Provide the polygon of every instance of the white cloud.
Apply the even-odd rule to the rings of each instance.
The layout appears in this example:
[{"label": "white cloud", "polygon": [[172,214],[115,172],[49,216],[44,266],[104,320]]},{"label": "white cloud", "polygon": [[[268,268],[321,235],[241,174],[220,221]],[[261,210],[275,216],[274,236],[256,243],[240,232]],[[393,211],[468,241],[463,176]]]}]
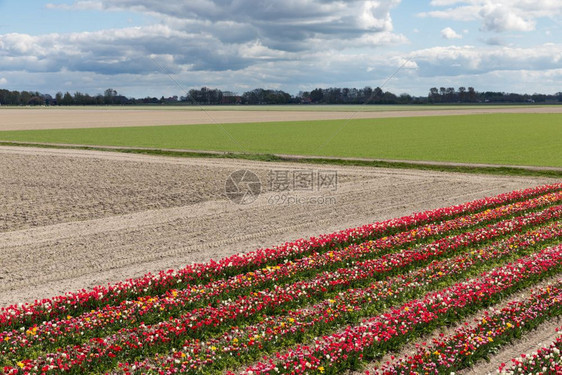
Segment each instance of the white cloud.
[{"label": "white cloud", "polygon": [[481,9],[479,13],[483,21],[483,29],[487,31],[494,31],[498,32],[509,31],[532,31],[535,29],[536,23],[532,16],[524,13],[518,9],[509,8],[502,5],[488,4]]},{"label": "white cloud", "polygon": [[[383,46],[404,44],[408,42],[408,40],[404,35],[388,32],[380,32],[382,33],[366,34],[359,38],[352,46],[355,47],[374,47]],[[350,47],[349,43],[346,43],[346,41],[338,41],[336,45],[338,45],[340,50]]]},{"label": "white cloud", "polygon": [[[342,54],[332,51],[317,52],[300,60],[292,59],[273,61],[265,60],[236,71],[228,70],[205,72],[182,69],[173,71],[171,76],[186,89],[203,86],[216,87],[241,93],[257,87],[279,88],[294,93],[318,87],[358,87],[382,85],[402,64],[407,63],[386,85],[384,89],[397,93],[406,92],[416,95],[426,95],[430,87],[447,87],[472,86],[481,91],[490,90],[497,91],[554,93],[560,91],[562,45],[520,49],[509,48],[493,54],[493,48],[455,47],[422,49],[405,55],[394,52]],[[39,91],[53,94],[59,91],[81,91],[93,94],[102,93],[107,87],[113,87],[123,95],[139,97],[183,95],[182,90],[166,75],[162,74],[156,70],[142,74],[118,73],[111,75],[93,72],[65,71],[48,72],[39,74],[30,72],[7,72],[3,75],[8,80],[10,89]],[[158,57],[158,61],[168,68],[171,58]],[[549,48],[559,55],[550,55],[546,52]]]},{"label": "white cloud", "polygon": [[[277,87],[294,93],[316,87],[340,86],[357,87],[380,85],[392,76],[385,89],[424,95],[431,86],[473,86],[479,89],[546,92],[561,83],[562,44],[556,44],[522,48],[504,45],[501,32],[511,30],[532,30],[540,18],[560,14],[561,2],[540,0],[432,0],[433,11],[422,14],[427,17],[442,17],[451,20],[478,20],[482,30],[497,32],[480,38],[489,46],[442,46],[445,42],[437,35],[423,45],[431,48],[407,46],[408,39],[394,28],[391,14],[401,0],[289,0],[282,2],[196,0],[181,2],[167,2],[152,0],[90,0],[64,5],[50,4],[51,9],[141,12],[157,20],[155,25],[88,32],[42,35],[0,34],[0,83],[18,90],[37,90],[51,93],[62,90],[98,93],[111,86],[126,95],[139,96],[182,95],[166,73],[188,88],[206,85],[240,92],[257,87]],[[444,39],[459,40],[468,32],[455,25],[458,32],[449,27],[440,31]],[[419,25],[412,23],[407,28],[419,33]],[[520,86],[519,77],[525,77],[525,86]],[[532,6],[537,3],[547,9]]]},{"label": "white cloud", "polygon": [[[348,1],[334,0],[294,0],[263,2],[258,3],[254,0],[225,1],[221,0],[196,0],[184,2],[164,2],[156,0],[113,0],[85,1],[81,0],[69,5],[64,5],[64,9],[71,8],[80,9],[101,7],[107,10],[123,10],[144,13],[161,19],[162,23],[175,28],[185,28],[197,24],[202,25],[205,31],[224,41],[226,37],[232,42],[248,41],[249,37],[259,38],[261,43],[269,48],[287,51],[305,50],[309,49],[308,40],[321,40],[328,42],[335,40],[346,40],[351,43],[366,34],[375,34],[381,32],[392,32],[393,26],[390,10],[400,4],[401,0],[352,0]],[[236,25],[235,31],[225,28],[225,24]]]},{"label": "white cloud", "polygon": [[479,19],[479,12],[481,8],[477,6],[460,6],[455,8],[450,8],[443,10],[437,10],[419,13],[418,15],[421,17],[429,17],[438,18],[457,21],[471,21]]},{"label": "white cloud", "polygon": [[163,25],[66,34],[53,34],[34,36],[23,34],[10,34],[0,35],[0,70],[23,70],[39,72],[54,72],[64,70],[71,71],[94,72],[112,75],[121,73],[142,74],[158,70],[150,56],[156,59],[169,63],[167,70],[175,70],[182,69],[215,71],[226,70],[238,70],[265,58],[270,59],[283,58],[283,52],[274,50],[261,46],[259,42],[232,44],[225,43],[213,36],[205,33],[195,34],[173,29]]},{"label": "white cloud", "polygon": [[291,59],[301,60],[302,52],[311,55],[318,51],[366,48],[407,43],[406,37],[394,32],[390,11],[402,0],[353,0],[346,2],[335,0],[290,0],[259,5],[253,0],[238,0],[225,3],[220,0],[196,0],[188,2],[165,2],[153,0],[88,0],[65,4],[47,4],[49,8],[71,10],[122,10],[142,12],[157,17],[162,23],[149,26],[65,34],[54,34],[33,36],[25,34],[0,34],[0,69],[39,72],[73,71],[101,73],[111,75],[126,73],[145,74],[159,69],[152,60],[165,61],[167,71],[202,71],[215,72],[227,70],[239,71],[255,64]]},{"label": "white cloud", "polygon": [[559,68],[562,60],[562,44],[546,44],[528,48],[504,47],[479,47],[469,46],[435,47],[412,52],[410,56],[420,67],[419,71],[421,75],[429,75],[452,76],[466,74],[478,74],[496,71],[514,71],[518,70],[539,71],[546,71]]},{"label": "white cloud", "polygon": [[504,40],[503,39],[496,36],[492,36],[494,37],[487,38],[483,40],[483,42],[491,46],[502,46],[506,44]]},{"label": "white cloud", "polygon": [[400,0],[388,0],[386,1],[364,1],[362,13],[359,17],[359,23],[364,29],[369,30],[392,31],[393,27],[390,15],[390,9],[400,3]]},{"label": "white cloud", "polygon": [[521,31],[526,32],[535,30],[537,19],[548,17],[552,18],[562,15],[562,2],[554,0],[497,0],[493,1],[487,0],[433,0],[430,4],[435,7],[448,7],[418,14],[423,17],[431,17],[462,21],[467,21],[480,20],[482,23],[482,30],[487,31],[499,32],[512,31]]},{"label": "white cloud", "polygon": [[101,2],[93,0],[91,1],[79,1],[73,4],[59,4],[49,3],[44,6],[48,9],[52,9],[75,10],[102,10],[103,6]]},{"label": "white cloud", "polygon": [[274,50],[264,46],[262,44],[259,40],[252,42],[241,45],[239,51],[241,57],[246,58],[252,59],[263,60],[282,59],[288,56],[286,52]]},{"label": "white cloud", "polygon": [[449,40],[452,39],[461,39],[462,37],[462,35],[457,33],[456,31],[449,27],[447,27],[443,29],[442,28],[441,33],[442,37]]}]

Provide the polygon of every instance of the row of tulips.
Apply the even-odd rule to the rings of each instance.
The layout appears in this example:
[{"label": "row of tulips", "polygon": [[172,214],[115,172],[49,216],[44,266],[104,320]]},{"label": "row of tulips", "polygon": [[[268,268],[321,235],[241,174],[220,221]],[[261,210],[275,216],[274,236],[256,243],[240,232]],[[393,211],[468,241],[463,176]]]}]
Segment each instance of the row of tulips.
[{"label": "row of tulips", "polygon": [[473,274],[485,266],[498,263],[541,246],[553,240],[560,240],[562,233],[562,223],[554,223],[547,227],[514,236],[492,244],[481,249],[462,254],[453,258],[434,262],[426,267],[409,273],[373,283],[367,287],[358,289],[349,289],[342,293],[309,307],[293,310],[283,314],[265,317],[263,321],[246,327],[234,327],[223,334],[206,341],[194,340],[187,340],[182,344],[181,349],[140,362],[132,363],[122,363],[118,366],[125,373],[165,372],[170,374],[178,372],[185,373],[210,373],[256,359],[265,352],[282,348],[313,335],[321,335],[343,323],[357,320],[361,317],[372,315],[384,308],[418,296],[445,282],[461,278],[468,273]]},{"label": "row of tulips", "polygon": [[182,289],[191,284],[199,284],[278,264],[286,260],[291,260],[317,252],[325,252],[344,247],[352,243],[358,243],[392,234],[421,225],[455,217],[463,214],[472,213],[509,203],[528,199],[540,195],[562,190],[562,183],[558,183],[504,194],[467,203],[367,225],[317,237],[313,237],[308,240],[303,239],[288,243],[269,249],[260,249],[255,251],[201,264],[194,264],[177,271],[169,270],[156,275],[148,274],[142,278],[134,279],[112,285],[96,287],[89,291],[70,292],[64,295],[27,304],[15,305],[0,309],[0,328],[27,326],[52,318],[78,314],[102,306],[118,304],[123,301],[145,296],[163,294],[172,289]]},{"label": "row of tulips", "polygon": [[521,288],[532,284],[545,277],[560,272],[562,265],[562,246],[558,245],[490,272],[475,280],[466,281],[440,291],[427,294],[423,299],[411,301],[386,313],[364,321],[358,325],[352,325],[334,334],[317,339],[309,345],[297,345],[284,352],[278,352],[245,370],[243,374],[302,374],[323,373],[338,374],[346,369],[358,367],[363,360],[376,358],[391,350],[395,350],[417,334],[430,331],[437,325],[456,320],[465,315],[497,301],[500,297]]},{"label": "row of tulips", "polygon": [[[241,296],[234,301],[224,300],[216,306],[206,306],[185,313],[185,306],[193,294],[214,293],[203,289],[192,288],[190,292],[173,290],[162,298],[155,297],[124,302],[119,306],[110,306],[75,317],[69,316],[64,319],[56,319],[25,329],[0,332],[0,353],[20,352],[24,348],[47,350],[66,345],[75,345],[83,343],[86,339],[109,335],[118,330],[118,333],[111,336],[111,340],[119,340],[121,335],[137,335],[136,328],[121,328],[134,326],[142,321],[143,330],[165,330],[167,326],[181,327],[191,336],[199,336],[223,329],[226,325],[241,320],[254,319],[259,314],[276,311],[283,307],[297,306],[312,299],[322,299],[327,295],[350,287],[363,285],[375,279],[426,264],[432,260],[479,243],[520,231],[527,227],[539,225],[562,216],[562,206],[554,206],[543,211],[529,214],[487,226],[478,230],[443,239],[436,242],[369,260],[357,262],[350,267],[322,273],[309,280],[300,280],[284,286],[277,285],[272,289],[266,289]],[[157,324],[146,325],[149,320]],[[331,253],[327,253],[327,258],[331,258]],[[169,319],[179,314],[179,318]]]},{"label": "row of tulips", "polygon": [[[454,334],[444,337],[435,338],[430,346],[418,346],[415,354],[406,356],[375,371],[374,373],[387,375],[410,374],[437,374],[449,373],[466,368],[481,358],[486,358],[493,350],[510,343],[516,338],[529,331],[548,319],[562,314],[562,278],[550,286],[536,290],[531,296],[524,300],[512,302],[500,310],[487,311],[471,326],[467,324],[455,330]],[[533,367],[540,365],[537,374],[553,368],[552,363],[545,364],[543,359],[551,360],[540,355],[535,358],[541,358],[541,363],[535,360]],[[525,370],[527,374],[536,372],[530,371],[529,366],[518,363],[514,366]]]},{"label": "row of tulips", "polygon": [[499,375],[523,375],[528,374],[557,375],[562,374],[562,326],[556,330],[561,333],[551,345],[542,348],[530,355],[522,354],[520,358],[513,359],[509,365],[503,363],[498,370]]}]

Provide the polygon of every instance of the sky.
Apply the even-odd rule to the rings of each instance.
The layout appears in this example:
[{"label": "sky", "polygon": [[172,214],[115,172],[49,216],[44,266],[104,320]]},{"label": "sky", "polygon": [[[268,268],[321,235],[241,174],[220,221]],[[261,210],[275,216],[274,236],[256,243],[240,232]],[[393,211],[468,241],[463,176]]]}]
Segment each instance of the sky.
[{"label": "sky", "polygon": [[175,1],[149,0],[60,0],[42,1],[0,0],[0,89],[29,90],[52,94],[63,91],[98,94],[111,87],[123,95],[137,97],[183,95],[187,90],[204,86],[240,93],[258,87],[284,90],[293,94],[319,87],[381,87],[396,94],[426,95],[431,87],[473,87],[478,91],[494,91],[554,94],[562,90],[562,0],[377,0],[373,1],[297,0],[201,0]]}]

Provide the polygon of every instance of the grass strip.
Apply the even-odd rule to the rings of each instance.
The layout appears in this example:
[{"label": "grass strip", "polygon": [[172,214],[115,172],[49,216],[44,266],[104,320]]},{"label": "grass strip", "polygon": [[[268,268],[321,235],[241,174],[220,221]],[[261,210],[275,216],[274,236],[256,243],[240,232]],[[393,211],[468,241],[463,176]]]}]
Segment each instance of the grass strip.
[{"label": "grass strip", "polygon": [[246,160],[251,161],[284,163],[288,162],[321,165],[351,166],[429,171],[453,173],[476,174],[507,176],[524,176],[558,178],[562,177],[562,170],[537,167],[492,166],[480,165],[458,165],[426,162],[422,163],[408,162],[409,161],[368,160],[332,157],[328,158],[316,157],[306,157],[272,154],[221,152],[187,151],[164,149],[127,148],[95,146],[67,146],[59,144],[43,144],[0,141],[0,144],[5,146],[34,147],[53,149],[67,149],[114,152],[143,155],[188,158],[204,158]]}]

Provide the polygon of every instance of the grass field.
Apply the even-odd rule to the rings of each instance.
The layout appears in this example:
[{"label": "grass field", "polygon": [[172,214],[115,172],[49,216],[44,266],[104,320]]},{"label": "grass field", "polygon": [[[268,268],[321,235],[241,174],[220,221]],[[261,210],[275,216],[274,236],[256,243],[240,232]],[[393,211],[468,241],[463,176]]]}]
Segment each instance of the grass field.
[{"label": "grass field", "polygon": [[482,115],[429,117],[293,122],[253,123],[239,124],[111,128],[16,131],[0,132],[0,140],[7,141],[160,148],[243,152],[255,154],[285,154],[431,161],[562,167],[562,114],[488,114]]}]

